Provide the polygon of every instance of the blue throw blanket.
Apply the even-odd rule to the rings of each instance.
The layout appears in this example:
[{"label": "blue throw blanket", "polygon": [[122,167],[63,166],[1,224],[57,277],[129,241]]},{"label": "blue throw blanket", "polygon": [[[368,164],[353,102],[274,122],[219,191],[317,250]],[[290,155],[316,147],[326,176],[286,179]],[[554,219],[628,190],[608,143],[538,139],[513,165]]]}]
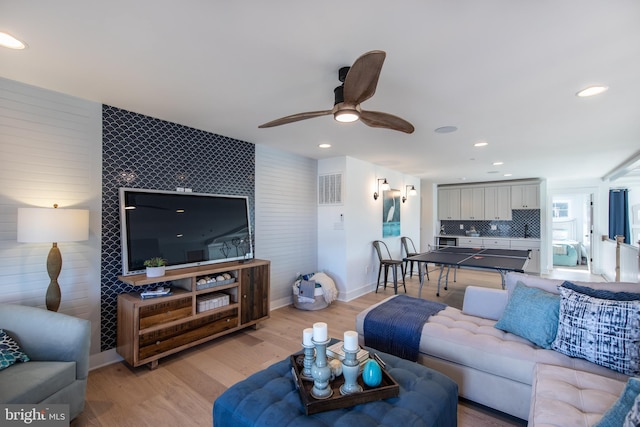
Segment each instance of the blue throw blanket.
[{"label": "blue throw blanket", "polygon": [[365,317],[363,330],[365,341],[365,345],[396,356],[413,361],[417,361],[422,327],[430,316],[446,308],[446,304],[425,300],[404,295],[400,295],[372,309]]}]

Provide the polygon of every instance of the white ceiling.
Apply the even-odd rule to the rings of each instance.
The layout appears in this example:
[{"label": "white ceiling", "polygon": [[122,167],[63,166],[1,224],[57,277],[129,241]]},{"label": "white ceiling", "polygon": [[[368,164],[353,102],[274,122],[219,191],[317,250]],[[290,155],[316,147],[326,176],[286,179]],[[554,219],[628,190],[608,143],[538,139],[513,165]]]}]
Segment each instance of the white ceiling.
[{"label": "white ceiling", "polygon": [[[0,0],[0,29],[24,40],[30,47],[20,52],[0,47],[0,76],[235,138],[316,158],[349,156],[440,183],[454,183],[540,177],[550,180],[600,178],[640,150],[640,0],[362,0],[313,2],[289,0],[207,1],[203,0],[19,1]],[[338,68],[349,65],[362,53],[377,48],[387,53],[375,96],[361,105],[364,109],[388,112],[410,121],[417,128],[413,134],[370,128],[361,123],[341,124],[326,116],[268,129],[257,129],[260,124],[292,113],[331,109]],[[607,93],[587,99],[575,97],[577,91],[595,83],[611,87]],[[442,126],[457,126],[455,133],[439,134],[433,130]],[[480,139],[490,144],[482,149],[472,147]],[[332,143],[331,149],[321,150],[318,143]]]}]

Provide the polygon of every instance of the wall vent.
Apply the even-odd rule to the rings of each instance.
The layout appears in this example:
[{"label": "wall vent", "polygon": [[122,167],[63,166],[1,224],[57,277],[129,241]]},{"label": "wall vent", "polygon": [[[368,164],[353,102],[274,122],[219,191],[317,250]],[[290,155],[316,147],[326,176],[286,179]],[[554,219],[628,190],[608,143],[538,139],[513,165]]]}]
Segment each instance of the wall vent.
[{"label": "wall vent", "polygon": [[318,205],[335,205],[342,204],[342,174],[319,175],[318,194]]}]

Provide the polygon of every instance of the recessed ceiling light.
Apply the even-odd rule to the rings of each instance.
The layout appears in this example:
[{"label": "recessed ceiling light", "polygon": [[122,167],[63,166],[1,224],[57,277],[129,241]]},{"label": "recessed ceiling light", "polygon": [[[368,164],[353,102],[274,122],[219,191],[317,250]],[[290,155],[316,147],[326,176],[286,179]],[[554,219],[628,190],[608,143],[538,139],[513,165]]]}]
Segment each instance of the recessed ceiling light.
[{"label": "recessed ceiling light", "polygon": [[484,141],[479,141],[474,144],[475,147],[483,147],[488,145],[488,142]]},{"label": "recessed ceiling light", "polygon": [[576,96],[581,97],[588,97],[600,94],[608,90],[608,86],[595,85],[594,86],[590,86],[584,89],[583,89],[576,93]]},{"label": "recessed ceiling light", "polygon": [[5,32],[0,32],[0,46],[12,49],[20,50],[26,48],[26,44],[9,34]]},{"label": "recessed ceiling light", "polygon": [[434,131],[437,133],[443,134],[450,133],[457,131],[458,128],[455,126],[444,126],[442,127],[436,128]]},{"label": "recessed ceiling light", "polygon": [[318,145],[319,148],[330,148],[331,146],[332,145],[327,143],[323,143]]},{"label": "recessed ceiling light", "polygon": [[495,161],[497,162],[493,162],[493,166],[497,166],[505,164],[504,163],[500,161]]},{"label": "recessed ceiling light", "polygon": [[507,173],[502,176],[507,177],[509,177],[513,175],[511,173]]}]

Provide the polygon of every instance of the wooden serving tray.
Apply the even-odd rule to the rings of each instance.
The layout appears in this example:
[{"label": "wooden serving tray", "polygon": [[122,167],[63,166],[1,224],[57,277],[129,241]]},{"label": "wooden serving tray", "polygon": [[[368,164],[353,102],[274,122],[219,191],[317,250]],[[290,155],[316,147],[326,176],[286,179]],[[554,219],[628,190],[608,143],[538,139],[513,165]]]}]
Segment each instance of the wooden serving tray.
[{"label": "wooden serving tray", "polygon": [[358,384],[364,388],[362,392],[345,395],[340,394],[340,388],[344,383],[344,377],[341,375],[334,380],[330,382],[329,386],[333,391],[332,397],[324,399],[316,399],[310,394],[313,387],[313,381],[303,380],[301,374],[303,367],[302,363],[304,356],[301,352],[290,356],[290,360],[294,381],[299,391],[306,415],[311,415],[317,413],[340,408],[345,408],[368,402],[395,397],[399,396],[399,385],[388,373],[381,365],[382,375],[382,381],[380,385],[376,387],[371,387],[367,386],[363,383],[361,375],[358,378]]}]

